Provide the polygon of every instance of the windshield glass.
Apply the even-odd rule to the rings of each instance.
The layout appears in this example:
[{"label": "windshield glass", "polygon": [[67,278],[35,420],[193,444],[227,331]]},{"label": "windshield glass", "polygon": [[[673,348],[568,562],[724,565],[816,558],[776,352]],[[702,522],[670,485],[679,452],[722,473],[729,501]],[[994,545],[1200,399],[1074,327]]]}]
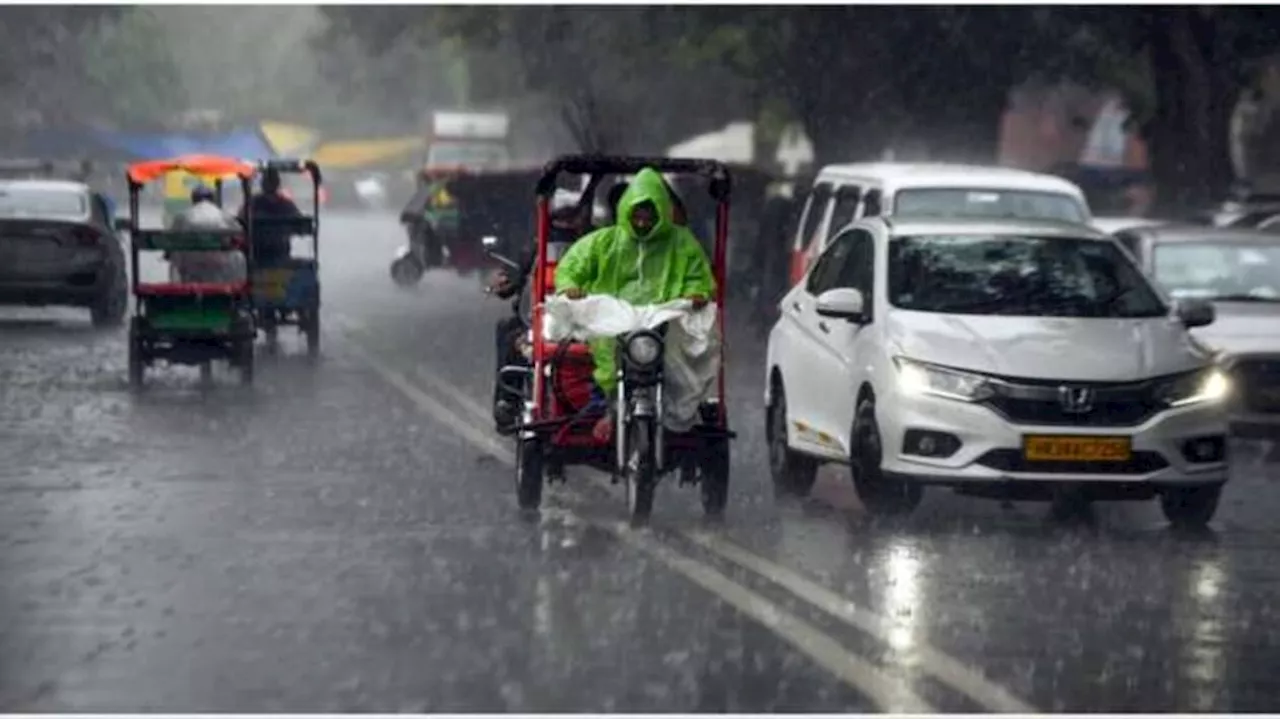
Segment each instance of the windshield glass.
[{"label": "windshield glass", "polygon": [[1157,317],[1168,313],[1163,302],[1134,265],[1113,242],[1086,239],[1001,235],[928,235],[895,238],[889,245],[889,303],[902,309],[939,313],[1055,317]]},{"label": "windshield glass", "polygon": [[1157,283],[1175,298],[1280,300],[1280,244],[1209,242],[1156,244],[1153,255],[1153,275]]},{"label": "windshield glass", "polygon": [[88,212],[85,194],[67,190],[0,187],[0,217],[11,217],[56,218],[76,219],[81,218]]},{"label": "windshield glass", "polygon": [[903,217],[930,217],[941,216],[1043,219],[1083,222],[1088,220],[1088,213],[1078,200],[1070,195],[1048,192],[1002,189],[929,188],[900,190],[895,194],[893,215]]},{"label": "windshield glass", "polygon": [[488,143],[436,143],[431,148],[428,155],[428,166],[435,166],[445,165],[452,166],[461,166],[471,168],[485,168],[500,165],[506,158],[505,146]]}]

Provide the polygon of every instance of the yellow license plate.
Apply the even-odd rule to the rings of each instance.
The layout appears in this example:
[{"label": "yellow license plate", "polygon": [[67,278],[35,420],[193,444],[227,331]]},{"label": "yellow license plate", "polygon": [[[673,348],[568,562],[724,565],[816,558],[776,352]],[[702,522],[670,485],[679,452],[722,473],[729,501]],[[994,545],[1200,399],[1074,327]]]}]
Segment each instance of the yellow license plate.
[{"label": "yellow license plate", "polygon": [[1024,458],[1029,461],[1121,462],[1130,460],[1132,455],[1130,437],[1103,437],[1025,436],[1023,442]]}]

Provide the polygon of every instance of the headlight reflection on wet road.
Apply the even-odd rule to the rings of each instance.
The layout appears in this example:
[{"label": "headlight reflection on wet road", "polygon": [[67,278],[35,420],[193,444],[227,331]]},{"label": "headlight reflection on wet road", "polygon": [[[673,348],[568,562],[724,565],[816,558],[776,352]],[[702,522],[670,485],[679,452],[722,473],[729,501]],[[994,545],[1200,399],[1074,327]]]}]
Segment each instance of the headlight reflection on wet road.
[{"label": "headlight reflection on wet road", "polygon": [[1224,620],[1226,589],[1229,573],[1223,565],[1227,560],[1220,555],[1195,558],[1187,573],[1189,601],[1182,606],[1179,616],[1174,617],[1174,626],[1190,627],[1189,634],[1181,644],[1182,652],[1179,673],[1188,694],[1180,704],[1187,706],[1193,711],[1212,711],[1215,707],[1230,706],[1229,699],[1220,695],[1228,689],[1224,680],[1226,673],[1224,650],[1226,640]]},{"label": "headlight reflection on wet road", "polygon": [[894,544],[889,549],[884,561],[886,580],[883,613],[891,622],[889,630],[889,646],[900,655],[899,663],[905,666],[912,666],[917,660],[913,652],[918,640],[917,635],[921,597],[919,582],[920,560],[909,547],[901,544]]}]

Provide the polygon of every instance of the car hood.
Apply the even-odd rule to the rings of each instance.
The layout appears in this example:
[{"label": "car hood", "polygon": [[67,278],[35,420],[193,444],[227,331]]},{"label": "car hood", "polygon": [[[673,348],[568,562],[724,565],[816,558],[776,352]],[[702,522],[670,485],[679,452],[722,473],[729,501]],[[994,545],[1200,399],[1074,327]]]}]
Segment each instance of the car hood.
[{"label": "car hood", "polygon": [[1258,303],[1216,302],[1215,306],[1216,316],[1214,323],[1191,331],[1193,335],[1213,349],[1230,354],[1280,353],[1280,303]]},{"label": "car hood", "polygon": [[890,314],[887,327],[891,347],[895,354],[924,362],[1008,377],[1096,382],[1130,381],[1195,369],[1207,363],[1211,353],[1194,341],[1177,320],[1168,317],[1129,319],[1033,318],[1021,317],[958,315],[897,311]]}]

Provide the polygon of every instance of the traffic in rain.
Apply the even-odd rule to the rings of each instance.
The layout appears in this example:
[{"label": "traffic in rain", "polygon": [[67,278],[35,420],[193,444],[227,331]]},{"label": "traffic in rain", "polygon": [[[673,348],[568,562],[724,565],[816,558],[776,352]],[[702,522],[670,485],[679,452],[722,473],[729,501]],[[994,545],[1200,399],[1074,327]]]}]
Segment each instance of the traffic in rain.
[{"label": "traffic in rain", "polygon": [[1276,712],[1280,529],[1280,49],[1271,8],[784,6],[125,6],[0,8],[6,106],[0,110],[0,706],[2,713],[802,713]]}]

